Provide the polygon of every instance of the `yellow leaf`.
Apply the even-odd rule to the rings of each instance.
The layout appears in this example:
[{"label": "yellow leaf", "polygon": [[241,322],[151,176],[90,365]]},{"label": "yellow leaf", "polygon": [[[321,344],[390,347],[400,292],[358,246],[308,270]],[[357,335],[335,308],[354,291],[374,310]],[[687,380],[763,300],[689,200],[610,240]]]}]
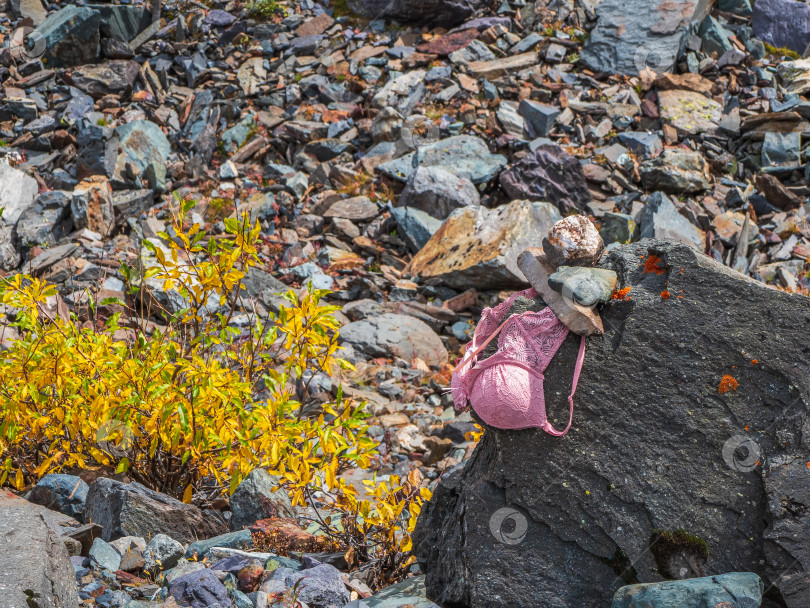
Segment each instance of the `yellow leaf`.
[{"label": "yellow leaf", "polygon": [[192,486],[190,483],[186,488],[184,492],[182,501],[187,504],[191,504],[192,498]]}]

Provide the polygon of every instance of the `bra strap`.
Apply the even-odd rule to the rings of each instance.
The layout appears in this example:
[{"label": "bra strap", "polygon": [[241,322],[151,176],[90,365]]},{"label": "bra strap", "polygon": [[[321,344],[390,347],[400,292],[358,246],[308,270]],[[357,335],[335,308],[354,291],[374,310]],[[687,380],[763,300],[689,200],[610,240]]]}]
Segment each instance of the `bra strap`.
[{"label": "bra strap", "polygon": [[530,311],[528,311],[520,314],[507,317],[487,339],[479,346],[475,346],[474,341],[473,342],[474,349],[468,358],[466,352],[464,357],[457,367],[453,370],[453,374],[457,371],[469,361],[474,361],[478,354],[495,338],[496,338],[509,321],[530,314],[537,314]]},{"label": "bra strap", "polygon": [[570,406],[569,423],[563,431],[558,431],[554,429],[550,422],[546,421],[544,428],[545,431],[554,436],[561,437],[567,434],[572,424],[574,404],[573,399],[577,387],[578,381],[584,360],[586,337],[582,336],[576,363],[573,380],[572,391],[568,398]]}]

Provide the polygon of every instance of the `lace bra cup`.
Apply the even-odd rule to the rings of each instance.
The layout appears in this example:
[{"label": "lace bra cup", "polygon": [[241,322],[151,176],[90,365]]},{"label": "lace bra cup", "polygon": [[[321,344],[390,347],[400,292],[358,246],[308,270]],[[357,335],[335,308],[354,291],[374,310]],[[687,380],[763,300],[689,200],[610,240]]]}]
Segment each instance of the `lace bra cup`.
[{"label": "lace bra cup", "polygon": [[[451,386],[456,409],[465,409],[468,401],[486,424],[498,428],[515,430],[530,428],[542,428],[552,435],[563,436],[570,428],[573,411],[573,397],[584,354],[585,337],[581,342],[570,400],[571,413],[568,426],[564,431],[556,431],[547,420],[544,395],[543,373],[570,331],[556,317],[550,308],[511,316],[503,321],[517,297],[537,298],[534,288],[515,294],[502,304],[492,309],[486,309],[471,341],[467,346],[467,353],[453,375]],[[497,335],[499,348],[495,354],[479,362],[478,355]]]}]

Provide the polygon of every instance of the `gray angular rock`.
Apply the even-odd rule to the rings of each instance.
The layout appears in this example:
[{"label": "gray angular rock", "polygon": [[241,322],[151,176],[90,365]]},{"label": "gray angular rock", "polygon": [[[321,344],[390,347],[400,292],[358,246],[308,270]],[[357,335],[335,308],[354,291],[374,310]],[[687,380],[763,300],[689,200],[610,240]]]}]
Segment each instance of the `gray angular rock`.
[{"label": "gray angular rock", "polygon": [[115,128],[120,142],[120,153],[117,158],[113,182],[114,187],[123,188],[133,185],[137,188],[149,188],[160,192],[164,191],[166,178],[166,162],[172,151],[170,143],[158,125],[148,120],[136,120]]},{"label": "gray angular rock", "polygon": [[557,117],[562,113],[560,109],[552,105],[542,103],[529,99],[525,99],[520,102],[518,110],[521,115],[525,120],[533,137],[546,137],[552,128]]},{"label": "gray angular rock", "polygon": [[632,608],[636,606],[653,606],[657,608],[701,608],[728,605],[743,608],[757,608],[761,603],[764,589],[763,583],[756,574],[743,572],[677,581],[626,586],[618,590],[610,608]]},{"label": "gray angular rock", "polygon": [[77,147],[77,158],[76,177],[80,180],[92,175],[102,175],[108,178],[113,178],[119,147],[119,138],[114,129],[110,127],[104,127],[96,125],[89,125],[79,131],[76,139]]},{"label": "gray angular rock", "polygon": [[428,242],[414,257],[408,269],[411,274],[427,279],[438,279],[445,285],[463,290],[473,286],[477,289],[491,289],[523,286],[527,282],[517,266],[517,257],[528,247],[538,245],[561,216],[558,210],[549,203],[534,203],[530,201],[513,201],[508,204],[491,210],[482,206],[462,208],[451,214]]},{"label": "gray angular rock", "polygon": [[174,579],[169,586],[169,594],[182,606],[190,606],[194,608],[209,608],[218,606],[225,607],[232,605],[227,589],[210,569],[202,569]]},{"label": "gray angular rock", "polygon": [[737,15],[747,17],[752,15],[752,4],[751,0],[719,0],[717,5],[720,11],[733,13]]},{"label": "gray angular rock", "polygon": [[469,18],[476,10],[485,4],[482,0],[348,0],[348,6],[354,12],[372,20],[387,19],[446,27],[454,26]]},{"label": "gray angular rock", "polygon": [[369,357],[396,357],[410,362],[416,357],[429,365],[438,366],[447,361],[447,352],[439,336],[424,322],[411,316],[393,313],[387,313],[347,324],[341,328],[340,337],[341,341],[350,345],[357,351]]},{"label": "gray angular rock", "polygon": [[495,114],[505,134],[519,140],[524,140],[526,137],[526,124],[524,118],[518,111],[518,106],[517,102],[505,100],[501,100]]},{"label": "gray angular rock", "polygon": [[399,229],[401,238],[403,239],[411,252],[415,253],[424,247],[433,235],[438,231],[442,224],[441,220],[434,218],[424,211],[409,207],[397,207],[391,209],[391,214],[396,222]]},{"label": "gray angular rock", "polygon": [[127,536],[111,541],[109,543],[121,556],[120,570],[128,572],[136,570],[141,570],[144,566],[144,561],[143,554],[146,549],[146,540],[140,537]]},{"label": "gray angular rock", "polygon": [[640,156],[648,158],[653,158],[659,155],[663,150],[663,143],[660,138],[655,133],[640,131],[627,131],[618,134],[618,136],[623,145],[627,147],[630,151]]},{"label": "gray angular rock", "polygon": [[752,19],[753,34],[756,38],[777,48],[789,48],[802,56],[810,43],[810,5],[794,0],[757,0],[754,4]]},{"label": "gray angular rock", "polygon": [[41,24],[47,16],[47,11],[40,0],[11,0],[10,4],[13,14],[17,17],[30,18],[35,26]]},{"label": "gray angular rock", "polygon": [[273,490],[279,484],[279,479],[271,475],[263,469],[257,468],[252,471],[239,485],[230,499],[231,516],[230,523],[230,529],[236,531],[247,527],[259,520],[274,517],[295,517],[295,512],[286,491],[282,489]]},{"label": "gray angular rock", "polygon": [[463,177],[459,177],[439,167],[425,166],[419,166],[411,175],[396,205],[402,207],[409,207],[419,209],[438,219],[443,220],[459,207],[480,205],[480,196],[473,183]]},{"label": "gray angular rock", "polygon": [[204,513],[200,509],[149,489],[135,482],[128,484],[105,478],[99,478],[90,485],[86,502],[85,519],[103,526],[103,539],[108,540],[124,536],[134,536],[149,537],[158,529],[178,541],[187,543],[221,534],[227,531],[225,524]]},{"label": "gray angular rock", "polygon": [[708,54],[716,53],[718,57],[734,48],[729,39],[734,34],[723,27],[717,19],[710,15],[701,22],[698,33],[702,40],[702,50]]},{"label": "gray angular rock", "polygon": [[111,545],[100,538],[95,538],[89,552],[90,565],[99,569],[114,572],[119,569],[121,562],[121,555]]},{"label": "gray angular rock", "polygon": [[389,586],[367,598],[355,600],[347,604],[344,608],[393,608],[401,606],[411,606],[415,608],[440,608],[435,604],[426,598],[424,575],[417,575]]},{"label": "gray angular rock", "polygon": [[708,163],[701,153],[689,150],[675,149],[667,149],[657,158],[643,162],[639,167],[639,172],[644,186],[648,191],[659,190],[678,195],[703,191],[711,188],[711,180]]},{"label": "gray angular rock", "polygon": [[418,150],[402,157],[379,165],[376,169],[392,178],[405,183],[418,166],[439,168],[455,175],[469,180],[474,184],[489,183],[507,163],[505,156],[490,153],[488,146],[481,138],[468,135],[461,135],[420,146]]},{"label": "gray angular rock", "polygon": [[596,6],[597,23],[580,55],[585,64],[597,71],[630,75],[637,75],[643,68],[648,67],[657,72],[668,72],[674,66],[690,24],[703,18],[711,4],[695,0],[682,0],[676,3],[665,0],[601,0]]},{"label": "gray angular rock", "polygon": [[611,212],[607,212],[603,217],[601,223],[602,224],[600,233],[604,241],[608,244],[616,242],[623,244],[627,244],[638,239],[638,229],[637,224],[633,217],[629,215]]},{"label": "gray angular rock", "polygon": [[20,265],[21,259],[20,253],[17,248],[14,241],[14,227],[6,224],[0,223],[0,268],[8,271],[16,268]]},{"label": "gray angular rock", "polygon": [[85,6],[69,5],[56,12],[52,12],[31,34],[43,48],[42,58],[52,67],[77,66],[93,62],[99,55],[100,23],[100,13]]},{"label": "gray angular rock", "polygon": [[28,121],[38,118],[38,109],[34,100],[29,98],[19,97],[6,97],[0,104],[0,120],[11,120],[22,119]]},{"label": "gray angular rock", "polygon": [[502,172],[499,179],[502,187],[512,199],[539,200],[550,202],[559,208],[562,213],[568,213],[584,210],[586,205],[591,199],[580,163],[573,157],[556,145],[547,144],[541,146]]},{"label": "gray angular rock", "polygon": [[4,539],[0,547],[0,570],[3,574],[3,582],[0,586],[0,606],[12,608],[30,608],[32,599],[36,601],[38,608],[55,608],[74,607],[79,605],[75,574],[64,543],[52,529],[50,523],[53,516],[64,517],[19,498],[8,492],[1,492],[0,497],[0,538]]},{"label": "gray angular rock", "polygon": [[[792,608],[808,606],[810,580],[805,564],[794,557],[810,550],[805,510],[790,508],[807,500],[806,464],[810,459],[810,445],[800,430],[807,425],[810,378],[803,327],[810,313],[810,299],[770,289],[678,243],[645,240],[611,250],[601,264],[619,274],[621,287],[630,287],[629,300],[612,300],[600,309],[605,329],[604,337],[590,337],[576,394],[573,427],[562,441],[536,429],[516,432],[487,428],[470,461],[442,478],[430,502],[423,507],[414,535],[414,550],[426,579],[428,597],[439,604],[483,608],[537,605],[539,597],[548,606],[607,606],[623,580],[644,583],[660,581],[649,545],[653,530],[683,530],[707,542],[706,572],[756,572]],[[568,417],[567,402],[580,339],[570,334],[545,371],[545,404],[553,422]],[[653,255],[663,273],[647,272],[641,260]],[[739,384],[735,390],[722,380],[728,374]],[[683,298],[662,299],[664,289]],[[589,573],[572,582],[571,571]],[[749,327],[767,328],[768,338]],[[736,319],[747,319],[743,330]]]},{"label": "gray angular rock", "polygon": [[249,530],[245,529],[225,534],[212,538],[191,543],[185,553],[185,557],[189,558],[193,558],[199,561],[206,557],[211,549],[215,547],[239,549],[242,550],[249,550],[253,547],[252,536]]},{"label": "gray angular rock", "polygon": [[106,95],[126,96],[131,93],[135,80],[138,76],[140,67],[138,63],[132,60],[117,59],[98,64],[88,64],[77,67],[65,72],[63,77],[67,82],[81,91],[95,98],[100,98]]},{"label": "gray angular rock", "polygon": [[297,584],[298,598],[307,605],[316,608],[342,608],[349,600],[350,596],[342,580],[340,571],[330,564],[320,563],[308,557],[304,557],[304,569],[298,572],[282,567],[274,571],[271,580],[282,580],[286,588],[292,588]]},{"label": "gray angular rock", "polygon": [[2,214],[2,218],[5,223],[11,225],[16,224],[21,215],[33,202],[38,193],[39,187],[36,180],[17,168],[11,166],[6,162],[0,162],[0,206],[4,207]]},{"label": "gray angular rock", "polygon": [[491,61],[496,59],[496,55],[482,42],[476,39],[471,42],[462,48],[450,53],[448,57],[452,63],[463,66],[467,65],[474,62]]},{"label": "gray angular rock", "polygon": [[58,474],[49,474],[40,479],[27,497],[29,501],[63,513],[79,520],[83,518],[85,503],[89,487],[81,478],[72,475]]},{"label": "gray angular rock", "polygon": [[184,555],[185,551],[184,547],[178,542],[165,534],[159,533],[150,540],[143,554],[144,564],[144,569],[148,572],[153,574],[163,570],[167,570],[173,568]]},{"label": "gray angular rock", "polygon": [[797,132],[784,134],[775,132],[766,132],[764,136],[761,155],[762,167],[772,167],[776,166],[785,167],[798,167],[801,161],[801,134]]},{"label": "gray angular rock", "polygon": [[704,232],[692,224],[687,218],[680,214],[671,199],[665,194],[661,192],[655,192],[648,199],[637,219],[640,227],[640,238],[668,239],[686,244],[699,251],[703,251],[705,238]]},{"label": "gray angular rock", "polygon": [[137,6],[110,4],[88,4],[87,7],[99,12],[100,18],[100,32],[103,37],[127,43],[135,39],[137,35],[148,27],[151,22],[151,16],[143,6]]}]

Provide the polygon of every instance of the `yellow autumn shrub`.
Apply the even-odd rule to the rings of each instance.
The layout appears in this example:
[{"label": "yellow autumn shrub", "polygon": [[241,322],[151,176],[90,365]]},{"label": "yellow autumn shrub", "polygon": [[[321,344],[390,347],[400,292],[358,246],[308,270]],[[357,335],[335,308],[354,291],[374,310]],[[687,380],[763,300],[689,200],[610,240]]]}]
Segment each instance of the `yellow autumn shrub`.
[{"label": "yellow autumn shrub", "polygon": [[[322,528],[360,562],[377,560],[382,577],[397,577],[408,563],[410,536],[420,504],[430,494],[414,478],[402,485],[397,478],[371,484],[365,499],[339,475],[349,467],[369,468],[377,445],[367,436],[362,405],[343,400],[339,389],[335,402],[304,408],[317,373],[329,376],[352,365],[338,357],[338,324],[333,315],[337,307],[321,303],[325,291],[310,289],[300,298],[290,290],[278,313],[251,314],[241,330],[232,322],[245,303],[241,297],[245,275],[258,261],[259,224],[251,225],[247,217],[226,220],[227,238],[208,237],[197,224],[188,225],[186,218],[194,203],[183,201],[173,218],[171,233],[160,233],[160,240],[144,240],[145,254],[139,267],[122,266],[131,305],[114,298],[88,304],[93,324],[53,312],[56,288],[26,274],[0,279],[0,297],[17,337],[0,355],[0,485],[11,484],[20,490],[46,473],[107,465],[148,486],[191,502],[202,486],[214,484],[231,493],[250,471],[259,466],[278,476],[295,505],[314,505],[317,492]],[[102,320],[98,310],[118,308],[118,312]],[[148,330],[150,315],[166,323]],[[120,307],[128,307],[130,315],[122,319]]]}]

